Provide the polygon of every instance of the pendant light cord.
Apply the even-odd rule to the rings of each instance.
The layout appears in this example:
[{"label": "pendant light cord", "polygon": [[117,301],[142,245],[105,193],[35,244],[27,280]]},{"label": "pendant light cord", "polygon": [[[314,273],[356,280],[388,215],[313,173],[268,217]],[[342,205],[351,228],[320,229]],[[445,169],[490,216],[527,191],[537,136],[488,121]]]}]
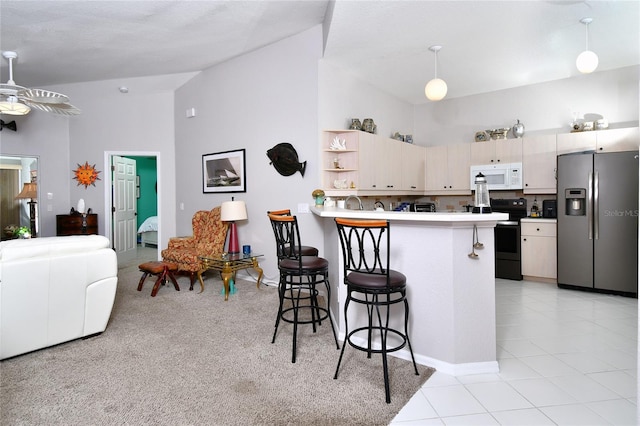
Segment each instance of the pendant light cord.
[{"label": "pendant light cord", "polygon": [[588,22],[586,23],[585,24],[585,39],[586,49],[588,52],[589,48],[588,41],[589,37],[588,36],[588,32],[589,22]]}]

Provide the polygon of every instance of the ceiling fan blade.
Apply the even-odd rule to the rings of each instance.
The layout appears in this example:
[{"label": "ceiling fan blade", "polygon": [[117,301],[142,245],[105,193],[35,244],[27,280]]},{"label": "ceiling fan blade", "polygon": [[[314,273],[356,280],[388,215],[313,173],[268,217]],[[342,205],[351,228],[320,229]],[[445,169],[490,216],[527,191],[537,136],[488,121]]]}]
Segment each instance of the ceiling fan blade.
[{"label": "ceiling fan blade", "polygon": [[65,95],[52,91],[41,89],[23,89],[18,92],[17,95],[20,99],[24,100],[28,100],[39,103],[52,104],[69,103],[69,98]]},{"label": "ceiling fan blade", "polygon": [[22,102],[30,107],[38,109],[42,111],[54,113],[64,115],[79,115],[81,112],[81,110],[74,106],[68,103],[43,103],[33,102],[27,99],[21,99]]}]

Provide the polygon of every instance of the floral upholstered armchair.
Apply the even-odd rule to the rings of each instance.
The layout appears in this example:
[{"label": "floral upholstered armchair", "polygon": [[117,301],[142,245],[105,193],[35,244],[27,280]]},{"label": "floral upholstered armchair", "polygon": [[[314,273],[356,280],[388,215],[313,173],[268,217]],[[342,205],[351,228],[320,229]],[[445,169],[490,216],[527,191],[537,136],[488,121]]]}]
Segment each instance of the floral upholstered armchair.
[{"label": "floral upholstered armchair", "polygon": [[162,250],[162,260],[177,264],[179,272],[188,273],[190,276],[190,290],[192,290],[196,275],[201,267],[201,263],[198,257],[223,252],[228,226],[227,222],[221,222],[220,207],[216,207],[210,211],[199,211],[195,213],[192,220],[193,236],[187,237],[174,237],[169,240],[167,249]]}]

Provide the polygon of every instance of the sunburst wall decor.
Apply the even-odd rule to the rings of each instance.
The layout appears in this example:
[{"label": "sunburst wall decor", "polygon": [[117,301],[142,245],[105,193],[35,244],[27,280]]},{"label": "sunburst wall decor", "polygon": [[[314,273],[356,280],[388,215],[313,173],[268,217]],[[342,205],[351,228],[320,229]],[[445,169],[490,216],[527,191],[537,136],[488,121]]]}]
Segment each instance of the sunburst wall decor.
[{"label": "sunburst wall decor", "polygon": [[95,164],[91,166],[86,161],[84,165],[78,164],[78,168],[72,171],[75,173],[74,179],[78,181],[78,186],[83,185],[85,186],[85,190],[89,185],[95,186],[95,181],[101,179],[97,176],[100,172],[95,169]]}]

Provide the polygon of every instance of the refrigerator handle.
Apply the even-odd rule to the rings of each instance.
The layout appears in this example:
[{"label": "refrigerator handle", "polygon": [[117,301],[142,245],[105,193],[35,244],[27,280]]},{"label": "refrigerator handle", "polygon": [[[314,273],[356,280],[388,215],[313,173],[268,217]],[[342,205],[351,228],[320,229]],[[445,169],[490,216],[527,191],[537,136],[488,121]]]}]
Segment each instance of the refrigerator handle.
[{"label": "refrigerator handle", "polygon": [[594,236],[593,233],[593,178],[593,174],[591,171],[588,175],[587,200],[587,209],[588,231],[588,239],[592,241]]},{"label": "refrigerator handle", "polygon": [[595,241],[599,239],[599,173],[596,171],[594,174],[594,200],[592,212],[593,221],[594,237]]}]

